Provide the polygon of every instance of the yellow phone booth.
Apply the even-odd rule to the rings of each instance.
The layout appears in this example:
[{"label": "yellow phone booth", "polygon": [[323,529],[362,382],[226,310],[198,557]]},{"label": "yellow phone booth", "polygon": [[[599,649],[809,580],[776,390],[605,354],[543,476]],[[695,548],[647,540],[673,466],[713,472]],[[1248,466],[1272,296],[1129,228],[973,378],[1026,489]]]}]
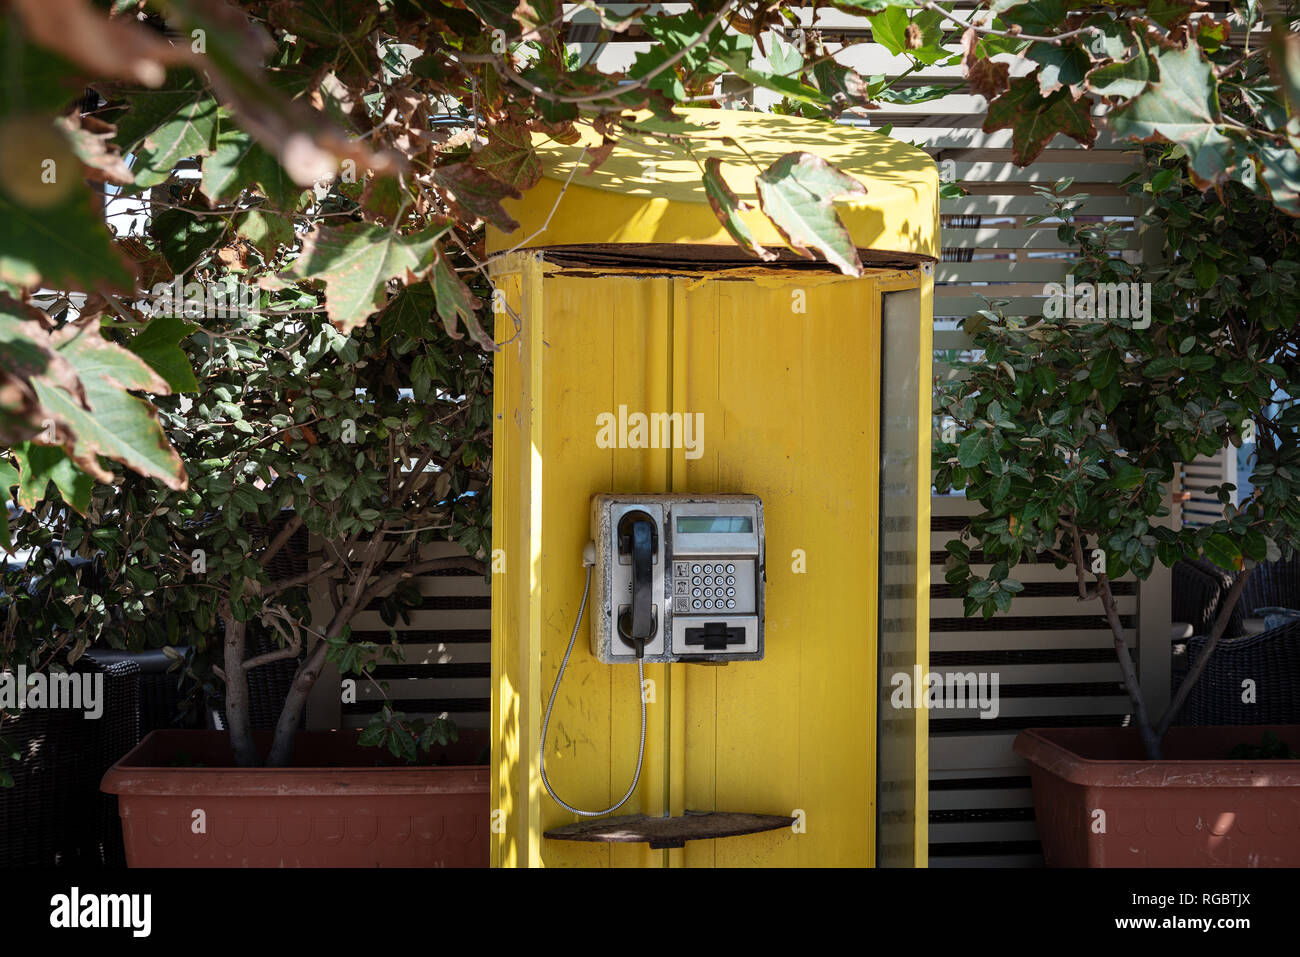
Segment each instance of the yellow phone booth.
[{"label": "yellow phone booth", "polygon": [[[789,117],[730,111],[690,110],[689,121],[708,128],[687,152],[625,140],[595,172],[587,172],[592,142],[545,145],[543,182],[506,208],[521,225],[514,234],[489,233],[493,281],[506,306],[497,314],[494,423],[492,647],[493,865],[511,866],[925,866],[927,824],[927,732],[925,711],[891,704],[893,688],[928,670],[932,287],[939,246],[937,169],[926,153],[880,134]],[[713,214],[701,183],[701,166],[715,156],[731,189],[755,204],[755,172],[794,150],[815,152],[858,180],[867,192],[835,204],[865,267],[858,279],[788,252],[773,225],[755,210],[743,214],[756,241],[782,258],[764,263],[740,251]]]}]

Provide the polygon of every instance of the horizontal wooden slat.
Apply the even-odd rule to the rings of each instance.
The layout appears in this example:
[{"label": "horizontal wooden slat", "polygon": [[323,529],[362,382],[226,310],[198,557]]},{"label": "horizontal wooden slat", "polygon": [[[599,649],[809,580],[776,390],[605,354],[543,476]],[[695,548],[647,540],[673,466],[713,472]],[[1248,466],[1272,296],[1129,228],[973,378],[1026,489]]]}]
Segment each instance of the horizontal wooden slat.
[{"label": "horizontal wooden slat", "polygon": [[[1007,649],[1029,648],[1105,648],[1113,646],[1113,637],[1108,628],[1095,630],[1025,631],[1015,632],[955,631],[931,634],[931,648],[935,651],[954,651],[989,643],[989,635],[996,634],[996,646]],[[1125,634],[1127,644],[1131,647],[1136,646],[1136,633],[1128,629]]]},{"label": "horizontal wooden slat", "polygon": [[1006,183],[1010,182],[1033,183],[1053,183],[1068,178],[1074,178],[1072,192],[1086,192],[1091,183],[1118,183],[1128,178],[1136,168],[1131,156],[1129,163],[1092,163],[1090,155],[1080,151],[1073,163],[1057,162],[1045,164],[1036,161],[1028,167],[1018,166],[1011,162],[981,161],[954,161],[955,178],[958,183],[973,181],[984,183]]},{"label": "horizontal wooden slat", "polygon": [[1014,821],[1012,822],[992,822],[984,824],[963,823],[959,824],[931,824],[929,828],[929,836],[931,844],[938,844],[977,841],[1033,841],[1037,839],[1037,831],[1033,821]]},{"label": "horizontal wooden slat", "polygon": [[[968,196],[941,200],[940,211],[944,214],[1045,215],[1051,211],[1043,197],[1029,195],[1013,196]],[[1100,216],[1115,215],[1133,215],[1138,208],[1133,199],[1121,197],[1098,197],[1087,201],[1087,214]]]},{"label": "horizontal wooden slat", "polygon": [[[1057,230],[1054,226],[1050,228],[985,228],[971,229],[953,228],[945,230],[942,235],[943,248],[1023,250],[1029,249],[1070,250],[1070,244],[1061,240],[1057,234]],[[1114,248],[1126,248],[1129,241],[1129,231],[1116,232],[1113,244]]]},{"label": "horizontal wooden slat", "polygon": [[[1070,260],[1060,259],[1008,260],[986,260],[966,262],[948,261],[937,263],[935,269],[936,283],[1001,282],[1062,282],[1074,263]],[[947,230],[944,235],[946,241],[962,230]]]}]

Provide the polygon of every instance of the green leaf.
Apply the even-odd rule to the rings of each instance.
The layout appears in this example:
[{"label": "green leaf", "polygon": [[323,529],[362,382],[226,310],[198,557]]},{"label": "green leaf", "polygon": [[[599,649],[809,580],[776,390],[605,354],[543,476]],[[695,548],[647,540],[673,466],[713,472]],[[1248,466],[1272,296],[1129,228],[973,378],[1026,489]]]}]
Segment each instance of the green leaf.
[{"label": "green leaf", "polygon": [[885,48],[888,53],[895,56],[901,54],[907,47],[906,31],[910,21],[907,12],[899,6],[890,6],[881,12],[868,18],[871,28],[871,39]]},{"label": "green leaf", "polygon": [[1023,32],[1033,35],[1050,35],[1059,32],[1066,15],[1067,9],[1064,0],[1030,0],[1030,2],[1013,5],[999,11],[998,16],[1004,23],[1019,26]]},{"label": "green leaf", "polygon": [[1251,528],[1246,531],[1243,541],[1243,551],[1246,557],[1258,562],[1266,561],[1268,551],[1268,539],[1257,529]]},{"label": "green leaf", "polygon": [[387,282],[395,277],[405,283],[423,275],[432,264],[438,239],[450,229],[449,225],[436,226],[411,236],[405,236],[384,227],[367,224],[350,224],[340,227],[317,227],[305,240],[303,253],[289,272],[293,278],[321,280],[325,285],[327,315],[335,327],[345,332],[363,323],[385,303]]},{"label": "green leaf", "polygon": [[158,185],[167,180],[178,163],[184,159],[209,153],[217,130],[218,108],[216,100],[197,89],[183,100],[175,111],[147,133],[134,150],[136,159],[133,165],[136,186],[142,188]]},{"label": "green leaf", "polygon": [[1264,185],[1272,202],[1289,215],[1300,216],[1300,157],[1290,143],[1275,144],[1256,141],[1256,163],[1258,174]]},{"label": "green leaf", "polygon": [[436,298],[436,308],[447,332],[453,338],[462,338],[456,327],[456,320],[459,315],[473,339],[483,348],[489,351],[496,351],[497,347],[491,337],[486,334],[478,322],[476,312],[479,302],[462,280],[458,277],[445,256],[439,253],[435,261],[432,272],[432,284]]},{"label": "green leaf", "polygon": [[860,260],[850,235],[834,208],[833,200],[845,196],[865,196],[867,191],[857,180],[835,168],[822,158],[808,152],[792,152],[783,156],[758,175],[756,182],[761,209],[768,216],[791,249],[808,258],[814,258],[810,248],[819,252],[846,275],[857,276],[861,274]]},{"label": "green leaf", "polygon": [[1215,533],[1208,538],[1204,545],[1205,556],[1216,565],[1227,570],[1236,570],[1240,567],[1241,553],[1240,548],[1232,539],[1221,533]]},{"label": "green leaf", "polygon": [[1192,270],[1197,279],[1200,289],[1207,290],[1213,286],[1218,277],[1218,268],[1213,260],[1201,257],[1193,263]]},{"label": "green leaf", "polygon": [[1116,350],[1111,349],[1100,354],[1092,363],[1089,372],[1089,381],[1093,387],[1099,390],[1105,388],[1116,378],[1121,362],[1119,354]]},{"label": "green leaf", "polygon": [[173,393],[198,391],[199,387],[186,353],[178,344],[197,327],[177,317],[160,317],[153,318],[146,327],[135,335],[126,346],[129,350],[143,359],[167,382]]},{"label": "green leaf", "polygon": [[226,222],[219,216],[197,216],[184,209],[169,208],[154,214],[149,226],[149,233],[155,240],[169,268],[177,275],[183,275],[197,265],[203,257],[215,248],[225,234]]},{"label": "green leaf", "polygon": [[1188,0],[1150,0],[1146,5],[1146,16],[1167,30],[1188,18],[1190,14],[1200,9],[1199,4]]},{"label": "green leaf", "polygon": [[897,88],[885,88],[878,91],[875,95],[875,99],[884,102],[900,104],[914,104],[938,99],[951,94],[956,90],[953,86],[943,85],[923,85],[913,87]]},{"label": "green leaf", "polygon": [[204,194],[215,203],[232,200],[247,188],[257,188],[276,209],[294,211],[303,191],[287,174],[277,159],[257,143],[250,135],[236,128],[222,130],[217,138],[215,151],[203,160],[201,187]]},{"label": "green leaf", "polygon": [[799,80],[781,76],[776,76],[748,65],[748,52],[724,57],[716,57],[715,62],[721,66],[720,72],[730,71],[753,85],[775,91],[792,100],[820,107],[826,106],[830,101],[828,97],[820,91],[803,83]]},{"label": "green leaf", "polygon": [[[355,57],[357,53],[344,53],[362,45],[358,41],[373,28],[378,10],[366,9],[367,5],[331,0],[295,0],[295,2],[273,4],[270,13],[271,22],[297,37],[322,47],[339,51],[339,55]],[[508,15],[501,24],[510,25]]]},{"label": "green leaf", "polygon": [[740,199],[726,183],[721,174],[721,160],[715,156],[706,159],[703,183],[709,203],[718,219],[737,243],[749,253],[765,261],[772,261],[778,258],[777,254],[764,248],[756,242],[748,225],[740,214],[754,209],[751,204]]},{"label": "green leaf", "polygon": [[16,500],[19,507],[32,510],[45,496],[48,484],[52,481],[66,504],[80,514],[84,514],[89,504],[94,481],[74,464],[61,447],[28,443],[16,444],[11,451],[18,463],[19,486]]},{"label": "green leaf", "polygon": [[1074,86],[1082,82],[1092,62],[1087,52],[1077,44],[1067,43],[1058,46],[1036,42],[1027,53],[1028,58],[1040,64],[1037,76],[1041,95],[1046,97],[1066,86]]},{"label": "green leaf", "polygon": [[279,247],[292,245],[295,237],[291,221],[287,216],[254,208],[239,215],[235,220],[235,232],[237,236],[246,240],[259,250],[266,258],[271,259],[277,254]]},{"label": "green leaf", "polygon": [[[833,99],[838,95],[842,95],[849,105],[866,106],[871,102],[867,82],[858,72],[831,59],[821,59],[814,63],[812,69],[813,77],[822,93]],[[883,128],[878,131],[885,135],[889,135]]]},{"label": "green leaf", "polygon": [[1013,160],[1020,165],[1026,165],[1035,158],[1055,135],[1064,133],[1089,148],[1094,142],[1097,134],[1089,110],[1092,100],[1085,96],[1076,102],[1064,88],[1045,98],[1040,93],[1037,81],[1032,77],[1020,77],[1012,81],[1008,89],[989,105],[983,129],[987,133],[1006,128],[1012,128]]},{"label": "green leaf", "polygon": [[783,41],[777,34],[772,33],[768,56],[769,65],[776,75],[790,77],[796,77],[802,70],[804,63],[804,58],[797,47]]},{"label": "green leaf", "polygon": [[78,184],[63,201],[51,208],[35,210],[12,201],[0,190],[0,280],[21,287],[45,286],[70,290],[131,292],[135,277],[112,243],[103,216],[92,209],[89,191]]},{"label": "green leaf", "polygon": [[1176,358],[1165,356],[1154,359],[1143,368],[1143,375],[1152,378],[1162,377],[1176,373],[1180,370],[1180,363]]},{"label": "green leaf", "polygon": [[1134,488],[1141,484],[1143,479],[1143,469],[1131,463],[1125,462],[1116,467],[1112,483],[1113,487],[1118,490],[1125,490]]},{"label": "green leaf", "polygon": [[499,181],[524,192],[536,185],[542,175],[541,161],[533,147],[531,135],[522,123],[504,122],[490,126],[487,131],[488,143],[474,158],[474,165],[483,170]]},{"label": "green leaf", "polygon": [[1128,60],[1106,64],[1092,71],[1087,77],[1088,88],[1103,96],[1130,99],[1139,95],[1146,89],[1153,78],[1151,58],[1141,53]]},{"label": "green leaf", "polygon": [[973,468],[984,462],[992,447],[991,439],[983,432],[973,432],[964,436],[958,448],[958,464],[965,468]]},{"label": "green leaf", "polygon": [[56,349],[72,366],[84,387],[89,412],[74,400],[72,395],[53,384],[34,379],[33,385],[40,401],[72,429],[70,458],[98,481],[110,482],[113,476],[98,465],[96,455],[103,455],[122,463],[147,476],[155,477],[176,491],[187,487],[185,466],[166,440],[153,405],[124,390],[137,390],[168,395],[169,385],[147,363],[126,349],[101,338],[96,329],[67,328]]},{"label": "green leaf", "polygon": [[1255,366],[1248,362],[1242,361],[1233,361],[1223,372],[1221,378],[1225,383],[1234,384],[1243,384],[1254,379],[1257,373]]},{"label": "green leaf", "polygon": [[460,163],[435,169],[432,174],[434,180],[454,206],[468,220],[481,219],[508,234],[519,228],[518,222],[505,212],[500,203],[503,198],[520,198],[521,194],[516,188],[467,163]]},{"label": "green leaf", "polygon": [[84,93],[85,86],[80,70],[48,48],[34,45],[27,39],[21,26],[21,18],[7,12],[13,8],[6,7],[6,16],[0,17],[0,43],[5,65],[0,98],[0,118],[11,112],[39,114],[49,117],[59,114]]},{"label": "green leaf", "polygon": [[1223,122],[1219,107],[1217,82],[1212,65],[1204,59],[1195,41],[1189,38],[1185,48],[1153,46],[1151,52],[1158,66],[1159,79],[1138,96],[1116,109],[1110,118],[1110,124],[1116,135],[1144,142],[1163,140],[1182,146],[1188,153],[1190,172],[1198,187],[1203,190],[1227,180],[1235,152],[1232,141],[1220,131]]}]

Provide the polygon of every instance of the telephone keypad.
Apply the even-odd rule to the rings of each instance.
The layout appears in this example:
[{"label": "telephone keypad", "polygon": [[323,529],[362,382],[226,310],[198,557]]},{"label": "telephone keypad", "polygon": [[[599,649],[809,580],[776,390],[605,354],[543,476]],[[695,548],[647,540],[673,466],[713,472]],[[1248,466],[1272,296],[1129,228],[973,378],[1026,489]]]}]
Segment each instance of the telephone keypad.
[{"label": "telephone keypad", "polygon": [[747,614],[752,614],[754,597],[749,575],[753,575],[753,561],[725,562],[672,561],[673,572],[672,593],[675,600],[672,606],[674,613],[702,614],[707,611],[726,610]]}]

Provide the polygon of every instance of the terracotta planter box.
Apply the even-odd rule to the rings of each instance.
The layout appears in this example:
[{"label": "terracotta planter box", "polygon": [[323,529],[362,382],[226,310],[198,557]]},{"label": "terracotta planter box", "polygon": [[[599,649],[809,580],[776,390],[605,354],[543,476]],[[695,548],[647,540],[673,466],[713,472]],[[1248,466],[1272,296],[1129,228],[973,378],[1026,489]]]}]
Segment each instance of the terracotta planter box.
[{"label": "terracotta planter box", "polygon": [[1238,743],[1258,744],[1269,729],[1300,754],[1300,726],[1176,727],[1164,739],[1165,761],[1145,760],[1136,728],[1027,729],[1016,738],[1014,748],[1030,765],[1037,823],[1047,865],[1073,867],[1300,867],[1300,760],[1234,760],[1227,757]]},{"label": "terracotta planter box", "polygon": [[[472,765],[482,738],[469,732],[441,758],[459,763],[450,766],[416,767],[392,764],[388,751],[356,745],[357,732],[300,732],[291,768],[235,769],[226,732],[161,730],[153,732],[105,773],[101,789],[118,797],[129,867],[322,867],[487,866],[489,854],[489,768]],[[270,744],[270,734],[255,735],[264,755]],[[178,760],[200,766],[173,766]]]}]

